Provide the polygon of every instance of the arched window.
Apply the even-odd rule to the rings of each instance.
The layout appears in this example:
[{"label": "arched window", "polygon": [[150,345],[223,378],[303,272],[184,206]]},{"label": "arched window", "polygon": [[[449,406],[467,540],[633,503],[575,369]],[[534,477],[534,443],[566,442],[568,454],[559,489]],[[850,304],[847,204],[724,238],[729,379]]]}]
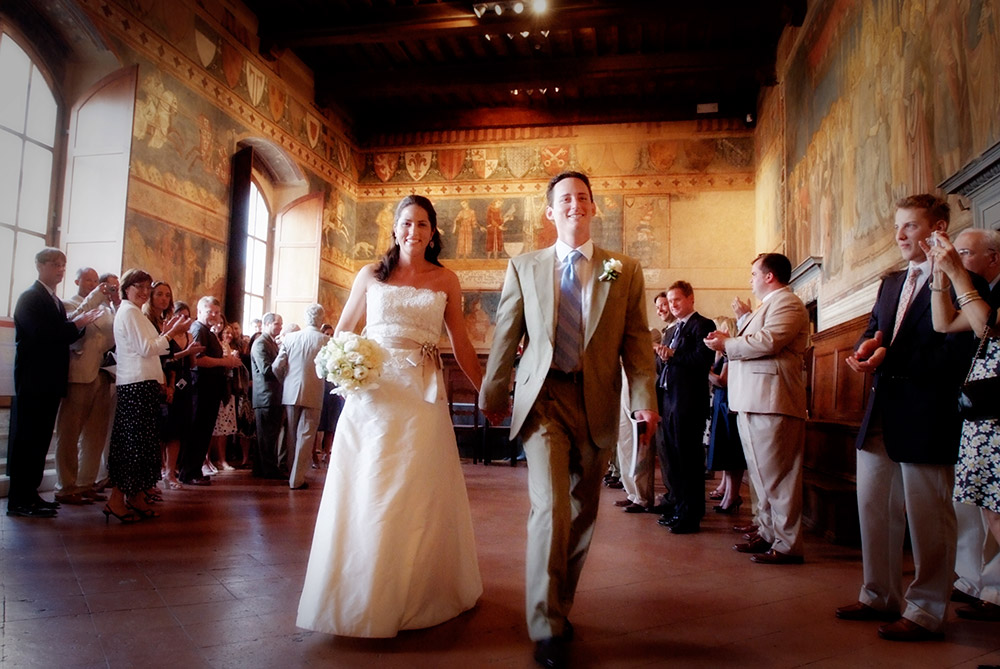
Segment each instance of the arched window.
[{"label": "arched window", "polygon": [[11,316],[17,295],[36,279],[34,255],[51,241],[52,202],[54,150],[59,119],[59,105],[38,63],[7,31],[0,31],[0,157],[0,316]]},{"label": "arched window", "polygon": [[268,249],[271,215],[266,202],[256,182],[251,180],[250,186],[247,228],[243,312],[243,332],[250,332],[250,320],[261,318],[265,311],[265,306],[268,302]]}]

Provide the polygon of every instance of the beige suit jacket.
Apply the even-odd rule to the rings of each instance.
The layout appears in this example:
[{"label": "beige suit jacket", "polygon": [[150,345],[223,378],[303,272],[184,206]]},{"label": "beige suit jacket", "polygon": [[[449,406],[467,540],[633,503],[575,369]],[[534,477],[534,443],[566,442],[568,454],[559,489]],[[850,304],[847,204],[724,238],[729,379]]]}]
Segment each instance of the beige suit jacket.
[{"label": "beige suit jacket", "polygon": [[68,383],[92,383],[96,377],[104,360],[105,353],[115,346],[114,328],[115,310],[101,291],[100,287],[96,287],[85,299],[77,294],[63,301],[69,319],[87,311],[103,306],[102,314],[84,329],[84,335],[70,346],[70,357],[68,375]]},{"label": "beige suit jacket", "polygon": [[739,412],[782,414],[804,419],[806,415],[806,397],[803,367],[803,354],[808,345],[809,327],[808,312],[799,298],[787,287],[775,292],[752,315],[738,336],[726,339],[726,354],[729,360],[729,405],[731,410]]},{"label": "beige suit jacket", "polygon": [[283,381],[282,398],[282,405],[295,405],[318,409],[322,408],[324,389],[324,380],[317,375],[315,359],[319,351],[327,342],[329,337],[313,326],[306,326],[301,330],[284,335],[278,355],[272,364],[273,373]]},{"label": "beige suit jacket", "polygon": [[[642,270],[636,261],[620,254],[613,254],[594,246],[592,279],[584,289],[590,291],[589,314],[585,329],[582,362],[585,406],[591,438],[602,449],[616,446],[623,368],[629,381],[631,409],[656,410],[655,366],[651,355],[647,321],[643,302],[645,298]],[[516,372],[516,385],[511,423],[511,437],[519,433],[551,367],[554,348],[556,311],[555,294],[555,248],[548,248],[513,258],[509,263],[497,314],[497,324],[480,396],[480,407],[489,411],[505,412],[509,402],[510,376],[519,343],[524,339],[524,351]],[[624,267],[615,281],[599,281],[604,261],[613,257],[621,261]]]}]

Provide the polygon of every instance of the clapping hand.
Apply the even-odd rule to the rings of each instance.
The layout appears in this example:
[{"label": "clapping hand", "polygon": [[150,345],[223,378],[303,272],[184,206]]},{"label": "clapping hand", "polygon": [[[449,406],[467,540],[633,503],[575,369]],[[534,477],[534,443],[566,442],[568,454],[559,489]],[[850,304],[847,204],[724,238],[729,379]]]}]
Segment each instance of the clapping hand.
[{"label": "clapping hand", "polygon": [[703,341],[707,347],[715,351],[725,353],[725,342],[730,336],[729,334],[723,331],[716,330],[710,333]]},{"label": "clapping hand", "polygon": [[746,314],[751,312],[751,306],[749,301],[744,302],[737,296],[732,300],[731,307],[737,320]]},{"label": "clapping hand", "polygon": [[75,317],[72,321],[75,326],[79,329],[82,329],[96,320],[101,314],[103,310],[102,308],[95,308],[82,313]]},{"label": "clapping hand", "polygon": [[193,321],[190,317],[185,316],[182,314],[176,314],[169,319],[162,325],[163,334],[170,338],[188,329]]},{"label": "clapping hand", "polygon": [[654,350],[657,355],[661,360],[666,361],[673,355],[675,349],[671,349],[668,345],[658,344],[654,346]]},{"label": "clapping hand", "polygon": [[873,372],[884,360],[886,353],[886,347],[882,346],[882,335],[881,331],[877,331],[873,338],[866,340],[860,344],[855,352],[850,356],[846,360],[847,365],[856,372]]}]

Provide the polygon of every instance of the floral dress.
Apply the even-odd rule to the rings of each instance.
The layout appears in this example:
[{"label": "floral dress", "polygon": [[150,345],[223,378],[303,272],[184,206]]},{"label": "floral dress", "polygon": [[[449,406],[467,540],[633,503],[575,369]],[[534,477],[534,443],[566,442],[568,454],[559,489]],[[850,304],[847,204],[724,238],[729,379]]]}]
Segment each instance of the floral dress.
[{"label": "floral dress", "polygon": [[[978,506],[1000,513],[1000,419],[985,419],[973,421],[968,420],[963,423],[959,457],[956,467],[954,500]],[[988,378],[1000,374],[1000,339],[990,338],[984,355],[974,360],[969,380]]]}]

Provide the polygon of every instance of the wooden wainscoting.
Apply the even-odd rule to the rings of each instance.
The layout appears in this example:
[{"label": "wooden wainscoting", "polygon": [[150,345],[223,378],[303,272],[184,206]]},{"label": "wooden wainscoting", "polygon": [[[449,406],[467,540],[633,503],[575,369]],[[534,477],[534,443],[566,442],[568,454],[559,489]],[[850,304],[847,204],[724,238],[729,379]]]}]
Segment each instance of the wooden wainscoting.
[{"label": "wooden wainscoting", "polygon": [[855,442],[871,388],[871,375],[856,373],[845,364],[868,321],[868,316],[864,315],[815,334],[812,338],[811,360],[807,360],[809,395],[809,417],[806,427],[806,440],[804,490],[804,524],[834,543],[856,545],[860,543],[856,491],[856,459]]}]

